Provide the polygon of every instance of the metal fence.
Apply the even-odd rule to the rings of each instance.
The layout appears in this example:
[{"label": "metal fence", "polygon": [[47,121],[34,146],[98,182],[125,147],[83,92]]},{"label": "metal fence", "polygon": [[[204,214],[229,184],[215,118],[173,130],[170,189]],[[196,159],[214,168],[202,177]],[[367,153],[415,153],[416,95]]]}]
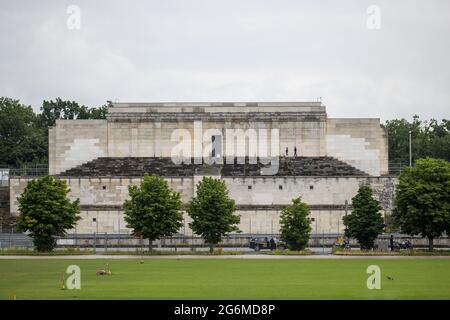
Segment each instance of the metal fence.
[{"label": "metal fence", "polygon": [[0,185],[5,186],[9,186],[9,178],[20,177],[35,177],[42,176],[50,174],[49,173],[48,165],[29,165],[18,167],[14,167],[6,165],[0,165]]},{"label": "metal fence", "polygon": [[0,247],[1,249],[8,248],[29,248],[33,246],[32,239],[26,235],[21,233],[14,233],[10,232],[12,233],[0,233]]},{"label": "metal fence", "polygon": [[11,168],[10,171],[10,177],[28,177],[41,176],[48,175],[49,171],[48,166],[46,165],[38,165],[34,166],[26,166],[18,168]]},{"label": "metal fence", "polygon": [[[129,234],[91,233],[93,234],[71,234],[57,239],[57,248],[73,248],[91,250],[96,252],[148,250],[149,246],[148,240],[135,237]],[[194,235],[181,235],[163,238],[153,242],[151,247],[160,250],[189,250],[206,249],[208,246],[201,237]],[[251,239],[255,237],[279,238],[279,234],[232,234],[224,237],[218,247],[233,249],[239,251],[249,250],[249,244]],[[21,233],[0,233],[0,248],[30,248],[33,246],[32,239],[26,235]],[[340,234],[311,234],[309,242],[309,248],[331,248]],[[428,245],[428,241],[417,236],[413,237],[407,235],[395,234],[394,236],[396,241],[400,241],[404,239],[410,239],[414,248],[426,248]],[[450,239],[445,236],[435,240],[435,248],[450,248]],[[385,243],[389,241],[390,234],[381,234],[376,241],[379,243]],[[350,246],[357,247],[357,242],[351,238]]]},{"label": "metal fence", "polygon": [[[9,177],[34,177],[48,175],[49,171],[48,165],[26,165],[19,167],[14,167],[6,165],[0,165],[0,181],[5,181],[9,179]],[[406,165],[401,163],[396,163],[388,162],[388,168],[389,174],[394,175],[400,175]]]}]

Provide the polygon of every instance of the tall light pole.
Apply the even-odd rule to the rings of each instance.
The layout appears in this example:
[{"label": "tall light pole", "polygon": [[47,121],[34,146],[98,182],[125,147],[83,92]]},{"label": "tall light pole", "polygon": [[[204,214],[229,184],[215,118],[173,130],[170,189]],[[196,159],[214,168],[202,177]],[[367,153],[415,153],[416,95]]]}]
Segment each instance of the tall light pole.
[{"label": "tall light pole", "polygon": [[412,167],[412,131],[409,131],[409,166]]}]

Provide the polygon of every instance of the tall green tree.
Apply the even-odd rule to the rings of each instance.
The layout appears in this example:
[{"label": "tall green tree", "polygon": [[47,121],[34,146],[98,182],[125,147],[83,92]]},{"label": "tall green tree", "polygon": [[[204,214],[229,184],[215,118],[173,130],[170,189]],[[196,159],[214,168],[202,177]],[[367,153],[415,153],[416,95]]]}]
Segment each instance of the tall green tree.
[{"label": "tall green tree", "polygon": [[29,232],[33,240],[34,247],[38,251],[52,251],[56,245],[56,237],[65,235],[67,230],[75,227],[76,221],[80,219],[79,214],[80,209],[79,204],[79,200],[71,201],[68,197],[70,190],[64,180],[58,180],[50,176],[46,176],[41,178],[32,180],[28,183],[24,191],[18,199],[20,215],[17,222],[17,229],[21,232]]},{"label": "tall green tree", "polygon": [[125,218],[128,227],[133,229],[135,234],[141,235],[144,238],[149,240],[149,249],[151,250],[153,241],[164,236],[170,236],[176,233],[183,225],[183,216],[180,210],[182,205],[181,201],[180,194],[171,190],[165,179],[159,176],[145,174],[140,186],[129,186],[129,191],[130,199],[124,202]]},{"label": "tall green tree", "polygon": [[281,213],[280,226],[281,224],[281,239],[285,241],[290,250],[303,250],[308,245],[311,229],[311,222],[309,217],[310,211],[306,203],[302,202],[300,198],[292,199],[292,204],[284,209]]},{"label": "tall green tree", "polygon": [[37,123],[37,118],[31,107],[23,105],[19,101],[4,97],[0,97],[0,165],[6,165],[14,167],[18,167],[25,164],[37,164],[46,163],[47,159],[47,144],[46,133]]},{"label": "tall green tree", "polygon": [[197,193],[190,203],[187,211],[193,221],[189,225],[193,232],[201,236],[210,247],[210,252],[214,252],[214,246],[221,241],[222,236],[234,231],[239,231],[237,225],[240,221],[240,217],[234,214],[236,208],[235,201],[229,198],[227,188],[224,181],[208,177],[204,177],[197,185]]},{"label": "tall green tree", "polygon": [[109,101],[105,104],[97,108],[95,107],[90,108],[89,111],[89,119],[106,119],[106,117],[108,110],[112,103]]},{"label": "tall green tree", "polygon": [[74,101],[68,101],[57,98],[56,100],[44,101],[41,109],[41,113],[35,113],[31,107],[22,104],[17,100],[5,97],[0,97],[0,165],[7,165],[13,167],[18,167],[28,165],[48,164],[48,128],[54,125],[56,120],[61,119],[105,119],[108,108],[112,105],[109,100],[106,105],[96,108],[90,108],[80,105]]},{"label": "tall green tree", "polygon": [[75,101],[65,100],[60,99],[62,98],[57,98],[54,100],[44,100],[41,108],[41,112],[40,117],[43,125],[47,128],[51,127],[55,125],[56,120],[63,119],[105,119],[107,111],[108,106],[112,103],[108,101],[108,103],[98,108],[88,108],[87,106],[81,105]]},{"label": "tall green tree", "polygon": [[396,189],[396,208],[394,209],[393,218],[400,228],[402,232],[412,235],[420,235],[429,239],[429,249],[433,251],[434,239],[441,236],[445,232],[450,235],[450,162],[439,159],[427,158],[417,160],[415,167],[405,169],[400,176],[398,185]]},{"label": "tall green tree", "polygon": [[382,233],[384,228],[384,223],[383,218],[380,212],[381,208],[380,204],[377,200],[373,198],[373,194],[372,189],[368,186],[361,186],[356,196],[352,198],[353,209],[351,213],[343,218],[343,222],[346,228],[345,231],[346,236],[358,239],[361,248],[366,250],[374,248],[374,243],[378,235]]},{"label": "tall green tree", "polygon": [[389,156],[390,163],[400,163],[404,165],[409,165],[409,133],[411,130],[412,144],[412,156],[413,162],[417,159],[428,157],[441,158],[450,161],[450,121],[445,119],[440,122],[434,119],[427,121],[422,121],[416,114],[411,122],[405,119],[395,119],[386,121],[385,126],[388,132]]},{"label": "tall green tree", "polygon": [[80,106],[77,102],[68,100],[63,100],[60,98],[56,98],[55,101],[51,100],[44,100],[41,109],[41,116],[43,123],[47,128],[51,127],[55,125],[56,120],[63,119],[89,119],[89,114],[87,106]]},{"label": "tall green tree", "polygon": [[443,159],[450,161],[450,120],[443,119],[441,123],[434,119],[430,119],[428,127],[430,132],[430,147],[431,153],[427,156],[431,157]]}]

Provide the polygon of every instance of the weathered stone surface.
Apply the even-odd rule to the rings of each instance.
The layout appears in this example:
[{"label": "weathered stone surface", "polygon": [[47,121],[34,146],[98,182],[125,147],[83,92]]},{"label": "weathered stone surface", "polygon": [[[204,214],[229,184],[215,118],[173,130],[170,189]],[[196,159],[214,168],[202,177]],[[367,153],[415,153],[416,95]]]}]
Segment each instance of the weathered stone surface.
[{"label": "weathered stone surface", "polygon": [[[381,201],[384,214],[392,210],[396,179],[388,176],[387,151],[387,136],[378,119],[333,119],[327,117],[325,106],[318,102],[281,102],[259,103],[231,103],[115,103],[109,110],[106,120],[59,120],[49,131],[49,173],[66,181],[71,190],[69,195],[72,200],[79,199],[82,207],[82,218],[73,232],[82,233],[98,232],[127,233],[122,210],[123,202],[129,198],[127,187],[140,184],[144,173],[157,174],[164,177],[171,188],[181,194],[184,209],[195,194],[198,183],[204,176],[212,176],[224,180],[241,216],[241,231],[251,234],[278,233],[280,211],[294,199],[299,197],[310,206],[314,233],[335,233],[343,231],[342,217],[351,211],[351,200],[361,185],[369,184],[374,190],[375,196]],[[208,165],[201,161],[199,165],[189,157],[189,164],[174,164],[171,159],[181,150],[182,156],[193,157],[212,156],[212,151],[205,151],[214,140],[214,155],[223,160],[239,156],[244,162],[223,163]],[[25,188],[28,178],[15,178],[10,180],[11,216],[18,216],[17,198]],[[272,161],[264,167],[260,161],[250,162],[247,157],[259,155],[273,156],[279,167]],[[185,213],[182,234],[192,234],[188,226],[190,219]],[[242,150],[244,154],[235,154],[234,150]]]},{"label": "weathered stone surface", "polygon": [[[229,196],[237,202],[237,213],[241,215],[240,229],[248,233],[271,233],[279,228],[279,214],[284,207],[290,204],[293,198],[301,197],[311,208],[311,217],[315,219],[311,226],[320,233],[335,233],[339,230],[343,231],[342,218],[345,214],[345,208],[349,214],[352,210],[351,200],[356,194],[360,185],[370,185],[374,190],[375,197],[380,200],[383,208],[382,213],[389,213],[392,208],[392,200],[396,178],[388,177],[355,176],[339,177],[305,177],[293,176],[287,177],[265,176],[244,177],[232,176],[226,177],[216,176],[224,180],[229,190]],[[128,197],[128,186],[140,184],[141,177],[58,177],[66,181],[71,191],[69,197],[73,200],[80,199],[82,212],[82,218],[73,232],[82,233],[98,232],[121,233],[129,233],[123,218],[122,204]],[[192,177],[169,177],[165,178],[171,188],[181,194],[184,210],[195,193],[195,185],[201,180],[202,176]],[[11,212],[14,217],[18,215],[18,207],[17,198],[22,192],[30,179],[14,178],[10,180],[11,190]],[[189,218],[186,214],[184,226],[179,232],[183,234],[191,233],[188,226]]]},{"label": "weathered stone surface", "polygon": [[[131,177],[141,177],[146,173],[155,174],[168,177],[190,177],[196,175],[220,175],[224,177],[261,176],[261,169],[270,165],[263,166],[258,160],[256,164],[249,163],[248,157],[245,161],[245,164],[238,164],[236,159],[234,164],[216,164],[212,165],[202,164],[195,164],[193,159],[189,160],[191,164],[174,164],[170,158],[138,157],[128,157],[106,158],[102,157],[94,160],[61,173],[59,176],[64,177],[108,177],[112,176]],[[367,174],[341,161],[331,157],[279,157],[279,168],[275,176],[367,176]]]}]

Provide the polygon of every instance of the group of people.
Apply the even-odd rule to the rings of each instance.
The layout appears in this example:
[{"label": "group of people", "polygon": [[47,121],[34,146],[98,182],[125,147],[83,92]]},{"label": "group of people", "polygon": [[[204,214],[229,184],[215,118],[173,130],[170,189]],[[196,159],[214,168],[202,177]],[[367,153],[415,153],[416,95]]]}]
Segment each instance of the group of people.
[{"label": "group of people", "polygon": [[[294,157],[297,157],[297,148],[295,145],[294,150]],[[285,150],[285,155],[288,156],[289,152],[289,150],[287,146]]]}]

